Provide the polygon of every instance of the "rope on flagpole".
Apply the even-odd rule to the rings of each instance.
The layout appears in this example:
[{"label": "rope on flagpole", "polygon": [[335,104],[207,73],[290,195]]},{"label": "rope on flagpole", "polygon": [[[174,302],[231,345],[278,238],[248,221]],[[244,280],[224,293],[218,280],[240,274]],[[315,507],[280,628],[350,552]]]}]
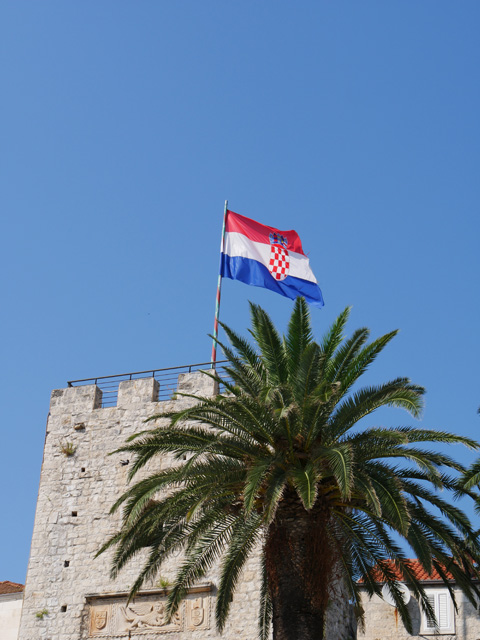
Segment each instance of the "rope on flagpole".
[{"label": "rope on flagpole", "polygon": [[222,278],[221,273],[221,264],[224,245],[228,200],[225,201],[224,211],[222,233],[221,243],[220,260],[216,299],[214,328],[211,361],[211,369],[215,369],[216,363],[216,356],[218,332],[218,323],[220,306]]}]

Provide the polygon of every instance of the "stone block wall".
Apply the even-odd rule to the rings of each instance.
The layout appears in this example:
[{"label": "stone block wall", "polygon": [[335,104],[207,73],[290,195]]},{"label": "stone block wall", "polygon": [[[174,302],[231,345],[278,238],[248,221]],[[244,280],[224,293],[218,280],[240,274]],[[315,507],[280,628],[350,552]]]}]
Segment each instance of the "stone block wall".
[{"label": "stone block wall", "polygon": [[[257,636],[259,589],[258,553],[248,562],[232,605],[230,618],[221,637],[215,629],[214,608],[218,570],[214,569],[204,582],[190,591],[176,618],[168,625],[164,625],[165,581],[172,581],[179,559],[173,558],[162,570],[161,581],[147,585],[145,591],[126,607],[126,593],[138,574],[141,561],[130,563],[115,580],[110,577],[111,553],[94,558],[97,551],[119,527],[120,514],[109,515],[110,507],[126,489],[129,466],[126,454],[109,454],[124,443],[127,437],[146,428],[144,421],[150,416],[182,408],[195,401],[180,396],[166,402],[158,402],[158,383],[152,378],[120,382],[117,407],[101,408],[101,392],[95,385],[53,390],[51,397],[39,491],[19,636],[19,640],[78,640],[96,637],[123,640],[128,637],[146,640],[164,637],[171,640],[223,638],[230,640],[254,640]],[[177,391],[208,396],[216,393],[215,383],[201,372],[179,375]],[[330,640],[340,640],[345,619],[345,601],[331,608]],[[154,462],[155,468],[166,468],[172,463],[169,455]]]}]

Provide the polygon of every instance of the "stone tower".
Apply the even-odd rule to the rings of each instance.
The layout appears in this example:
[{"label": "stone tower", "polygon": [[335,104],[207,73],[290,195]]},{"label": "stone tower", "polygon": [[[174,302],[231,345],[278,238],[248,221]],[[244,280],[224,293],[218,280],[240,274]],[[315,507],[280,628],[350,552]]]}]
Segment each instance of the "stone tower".
[{"label": "stone tower", "polygon": [[[257,623],[259,595],[258,556],[252,557],[245,568],[242,581],[233,600],[230,616],[222,635],[215,630],[214,605],[218,573],[214,569],[204,582],[191,589],[174,619],[166,625],[163,614],[169,581],[173,579],[178,558],[167,563],[156,583],[148,584],[130,605],[126,605],[127,593],[142,563],[131,562],[115,580],[110,578],[110,553],[94,558],[97,551],[118,528],[121,514],[109,515],[110,507],[126,489],[129,463],[122,454],[108,455],[124,443],[128,436],[145,429],[144,421],[150,416],[182,408],[192,400],[181,397],[158,402],[159,384],[153,377],[120,381],[116,406],[102,408],[102,391],[95,385],[75,386],[52,391],[37,506],[19,635],[19,640],[81,640],[91,638],[153,640],[164,637],[168,640],[204,640],[221,637],[230,640],[255,640],[258,634]],[[215,393],[214,382],[200,371],[178,375],[177,391],[207,396]],[[345,637],[345,615],[332,608],[329,639]],[[168,467],[172,460],[166,455],[160,463],[162,468]]]}]

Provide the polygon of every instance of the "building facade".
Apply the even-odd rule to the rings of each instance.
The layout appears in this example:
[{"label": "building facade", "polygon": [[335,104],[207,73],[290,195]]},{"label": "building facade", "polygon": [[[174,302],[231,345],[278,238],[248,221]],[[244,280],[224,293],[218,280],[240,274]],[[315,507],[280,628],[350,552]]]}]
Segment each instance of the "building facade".
[{"label": "building facade", "polygon": [[7,581],[0,581],[0,636],[2,640],[17,640],[18,635],[22,608],[24,585]]},{"label": "building facade", "polygon": [[[436,571],[428,575],[417,560],[410,560],[410,567],[424,587],[427,596],[435,612],[438,625],[423,612],[418,602],[413,596],[409,596],[408,607],[413,625],[413,635],[407,632],[394,606],[388,603],[388,596],[384,599],[375,595],[371,599],[365,594],[363,601],[365,612],[365,631],[358,630],[358,640],[398,640],[431,639],[438,638],[442,640],[480,640],[480,617],[478,607],[473,605],[455,584],[451,576],[456,605],[456,610],[449,591]],[[399,576],[399,583],[405,583]],[[404,592],[409,593],[407,587]]]}]

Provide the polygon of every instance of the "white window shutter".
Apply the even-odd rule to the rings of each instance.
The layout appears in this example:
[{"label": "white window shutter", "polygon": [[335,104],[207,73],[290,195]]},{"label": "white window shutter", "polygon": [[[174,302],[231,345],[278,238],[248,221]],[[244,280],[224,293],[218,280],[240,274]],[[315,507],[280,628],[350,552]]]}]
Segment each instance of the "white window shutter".
[{"label": "white window shutter", "polygon": [[[430,615],[426,613],[426,620],[427,624],[426,625],[428,629],[434,629],[435,627],[435,622],[434,618]],[[434,594],[427,596],[427,599],[432,608],[436,615],[437,615],[436,602],[435,603],[436,599]]]},{"label": "white window shutter", "polygon": [[438,623],[440,629],[444,629],[450,626],[449,616],[448,597],[448,593],[438,593],[438,612],[436,608],[437,619]]}]

